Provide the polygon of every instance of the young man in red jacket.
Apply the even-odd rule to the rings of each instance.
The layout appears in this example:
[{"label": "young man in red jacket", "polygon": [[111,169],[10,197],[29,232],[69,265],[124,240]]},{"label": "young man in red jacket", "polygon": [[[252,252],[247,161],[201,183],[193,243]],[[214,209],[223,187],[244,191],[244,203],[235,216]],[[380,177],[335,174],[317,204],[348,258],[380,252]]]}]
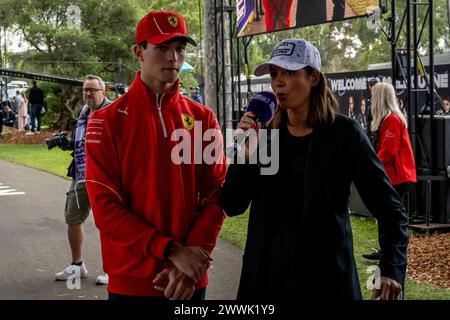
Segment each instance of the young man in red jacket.
[{"label": "young man in red jacket", "polygon": [[[157,10],[149,13],[138,23],[134,52],[141,66],[129,91],[108,107],[92,114],[86,134],[87,158],[86,180],[96,225],[100,231],[104,269],[109,275],[108,291],[110,301],[137,298],[204,299],[210,257],[225,216],[223,210],[216,204],[226,173],[220,130],[214,114],[210,109],[180,94],[178,76],[183,64],[187,42],[195,46],[195,41],[189,36],[186,21],[180,14],[170,11]],[[196,156],[205,154],[210,147],[203,137],[207,133],[215,132],[216,158],[214,162],[199,160]],[[179,161],[180,145],[184,147],[182,159],[187,161]],[[178,141],[181,134],[182,144]]]}]

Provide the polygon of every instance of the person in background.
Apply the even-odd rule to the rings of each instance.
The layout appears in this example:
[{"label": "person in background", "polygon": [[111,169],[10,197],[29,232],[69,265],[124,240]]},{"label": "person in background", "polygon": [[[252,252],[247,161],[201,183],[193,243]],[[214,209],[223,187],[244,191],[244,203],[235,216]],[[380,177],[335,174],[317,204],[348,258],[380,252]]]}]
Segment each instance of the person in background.
[{"label": "person in background", "polygon": [[[327,21],[327,0],[298,0],[297,4],[296,19],[296,26],[305,26],[318,24],[323,23]],[[345,15],[345,0],[333,0],[333,9],[332,20],[342,20]]]},{"label": "person in background", "polygon": [[11,99],[11,107],[13,111],[13,112],[18,113],[18,106],[20,102],[17,97],[18,96],[13,96]]},{"label": "person in background", "polygon": [[366,105],[366,100],[363,98],[361,98],[360,103],[360,111],[358,115],[357,116],[357,120],[358,122],[365,131],[367,128],[367,124]]},{"label": "person in background", "polygon": [[[91,207],[86,189],[85,174],[85,142],[89,137],[86,138],[86,131],[89,115],[95,111],[103,108],[107,106],[112,102],[105,97],[105,83],[99,76],[93,75],[87,75],[84,80],[83,87],[83,100],[85,104],[78,118],[70,140],[65,139],[63,145],[59,145],[60,149],[72,151],[72,160],[68,168],[68,176],[72,178],[72,182],[67,193],[65,212],[65,221],[67,225],[67,232],[71,253],[72,261],[69,266],[62,271],[55,274],[55,280],[66,281],[74,272],[74,268],[78,268],[81,278],[86,277],[88,272],[83,259],[83,250],[84,230],[83,225],[89,215],[90,207]],[[103,285],[108,283],[108,276],[106,272],[101,271],[96,280],[96,284]]]},{"label": "person in background", "polygon": [[357,118],[355,113],[354,98],[353,96],[349,96],[348,103],[348,117],[352,119],[356,120],[356,117]]},{"label": "person in background", "polygon": [[[399,195],[402,202],[404,204],[406,194],[410,188],[412,184],[416,183],[416,168],[405,115],[400,109],[396,95],[395,90],[391,84],[387,83],[378,83],[373,86],[372,91],[372,106],[371,110],[372,114],[371,131],[376,133],[374,143],[377,153],[384,166],[387,173],[394,188]],[[373,249],[373,253],[363,254],[363,257],[370,262],[374,262],[382,260],[383,256],[383,251],[379,249]]]},{"label": "person in background", "polygon": [[180,82],[180,86],[179,89],[181,94],[187,97],[191,97],[190,96],[185,87],[183,83]]},{"label": "person in background", "polygon": [[265,13],[265,18],[266,32],[270,31],[286,29],[291,27],[290,18],[290,14],[293,0],[263,0],[264,11]]},{"label": "person in background", "polygon": [[442,99],[441,104],[441,109],[436,111],[435,115],[445,116],[449,116],[450,114],[450,99],[448,96],[444,96]]},{"label": "person in background", "polygon": [[376,147],[373,142],[375,137],[374,138],[374,134],[371,130],[372,112],[371,113],[372,97],[372,89],[375,84],[380,83],[379,79],[375,77],[371,78],[369,78],[367,84],[368,89],[366,94],[367,108],[367,134],[374,148]]},{"label": "person in background", "polygon": [[416,170],[414,158],[407,125],[407,121],[397,102],[395,90],[391,84],[387,83],[381,83],[375,85],[372,90],[372,113],[373,119],[371,126],[372,131],[377,132],[376,150],[378,155],[384,166],[394,188],[400,196],[403,202],[405,196],[411,185],[416,182]]},{"label": "person in background", "polygon": [[[140,64],[140,69],[127,93],[107,108],[93,113],[86,134],[93,138],[86,140],[87,152],[86,180],[96,225],[100,231],[105,271],[109,274],[108,295],[109,300],[204,300],[208,281],[207,270],[210,265],[210,257],[225,217],[223,210],[217,204],[226,172],[221,131],[213,111],[180,94],[179,87],[179,74],[185,58],[187,44],[197,45],[189,35],[185,18],[175,11],[155,10],[144,16],[137,25],[134,53]],[[194,152],[189,152],[189,159],[180,163],[177,150],[180,146],[173,138],[181,134],[184,142],[189,140],[187,148],[193,151],[198,138],[202,139],[206,131],[215,135],[217,161],[206,162],[201,159],[193,160]],[[204,154],[208,145],[200,143],[200,154]]]},{"label": "person in background", "polygon": [[3,120],[3,125],[11,127],[13,127],[16,120],[16,114],[14,113],[9,105],[5,105],[3,108],[3,117],[2,122]]},{"label": "person in background", "polygon": [[346,3],[345,5],[345,0],[333,0],[333,6],[334,4],[333,11],[333,15],[332,17],[333,21],[342,20],[345,16],[345,9]]},{"label": "person in background", "polygon": [[[326,78],[321,71],[320,53],[311,43],[303,39],[285,39],[274,48],[270,60],[255,69],[255,76],[270,74],[272,89],[279,102],[272,120],[268,123],[269,129],[278,133],[279,139],[271,139],[272,133],[267,133],[268,141],[259,148],[268,148],[268,144],[278,144],[279,154],[272,154],[272,160],[278,156],[279,170],[274,176],[261,174],[263,163],[230,164],[228,170],[220,203],[228,216],[243,214],[250,207],[249,223],[238,295],[239,300],[293,300],[297,301],[329,299],[334,300],[353,300],[362,299],[353,250],[353,241],[348,208],[352,181],[366,206],[379,222],[379,242],[385,253],[380,264],[380,287],[373,290],[372,299],[379,298],[383,300],[398,299],[401,295],[406,273],[408,236],[408,226],[404,208],[367,136],[357,122],[337,112],[338,102],[328,87]],[[240,130],[259,129],[262,123],[255,123],[253,112],[246,112],[237,126]],[[246,146],[247,160],[251,153]]]},{"label": "person in background", "polygon": [[203,100],[200,92],[200,88],[198,86],[194,86],[192,87],[191,88],[191,99],[201,104],[203,104]]},{"label": "person in background", "polygon": [[44,93],[42,89],[37,86],[36,80],[32,80],[32,86],[28,93],[28,100],[31,105],[31,115],[30,119],[31,125],[31,130],[28,134],[32,135],[36,133],[40,134],[42,109],[44,106]]},{"label": "person in background", "polygon": [[28,113],[28,102],[23,92],[20,93],[21,97],[18,107],[18,130],[23,132],[26,128]]}]

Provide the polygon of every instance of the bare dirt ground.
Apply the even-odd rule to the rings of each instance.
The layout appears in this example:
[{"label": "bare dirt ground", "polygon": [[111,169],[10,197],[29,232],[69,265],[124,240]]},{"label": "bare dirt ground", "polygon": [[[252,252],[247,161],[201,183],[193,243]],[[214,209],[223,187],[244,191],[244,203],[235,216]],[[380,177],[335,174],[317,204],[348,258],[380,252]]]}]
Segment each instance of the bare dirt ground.
[{"label": "bare dirt ground", "polygon": [[450,289],[450,233],[445,233],[441,234],[435,234],[428,236],[411,236],[408,251],[408,268],[407,275],[418,282],[436,285],[445,288]]},{"label": "bare dirt ground", "polygon": [[59,131],[55,129],[42,129],[39,134],[29,135],[25,134],[29,131],[19,131],[14,128],[4,126],[2,135],[0,139],[0,143],[9,144],[44,144],[47,138],[51,138],[54,134]]}]

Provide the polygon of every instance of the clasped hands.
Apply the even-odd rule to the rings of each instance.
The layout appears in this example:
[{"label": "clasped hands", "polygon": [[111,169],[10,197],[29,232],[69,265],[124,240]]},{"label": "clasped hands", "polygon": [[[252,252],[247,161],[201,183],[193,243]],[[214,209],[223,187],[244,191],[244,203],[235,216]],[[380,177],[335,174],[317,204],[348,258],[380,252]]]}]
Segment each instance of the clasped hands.
[{"label": "clasped hands", "polygon": [[211,258],[206,250],[198,246],[184,246],[174,241],[174,249],[168,258],[175,267],[166,268],[154,278],[153,283],[156,284],[163,279],[167,279],[168,283],[164,290],[164,295],[171,300],[187,300],[191,299],[195,291],[195,284],[199,282],[209,267]]}]

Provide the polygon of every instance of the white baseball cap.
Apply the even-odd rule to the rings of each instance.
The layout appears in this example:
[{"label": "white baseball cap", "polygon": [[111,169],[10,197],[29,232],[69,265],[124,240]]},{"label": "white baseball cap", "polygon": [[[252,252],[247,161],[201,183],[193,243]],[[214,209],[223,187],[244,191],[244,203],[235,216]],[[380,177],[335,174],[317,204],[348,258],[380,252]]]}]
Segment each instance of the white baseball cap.
[{"label": "white baseball cap", "polygon": [[287,70],[296,71],[304,68],[308,66],[320,71],[321,65],[321,61],[320,54],[316,47],[309,42],[303,39],[286,39],[279,43],[273,50],[269,61],[258,66],[255,70],[254,75],[257,76],[261,76],[269,73],[270,65],[274,65]]}]

